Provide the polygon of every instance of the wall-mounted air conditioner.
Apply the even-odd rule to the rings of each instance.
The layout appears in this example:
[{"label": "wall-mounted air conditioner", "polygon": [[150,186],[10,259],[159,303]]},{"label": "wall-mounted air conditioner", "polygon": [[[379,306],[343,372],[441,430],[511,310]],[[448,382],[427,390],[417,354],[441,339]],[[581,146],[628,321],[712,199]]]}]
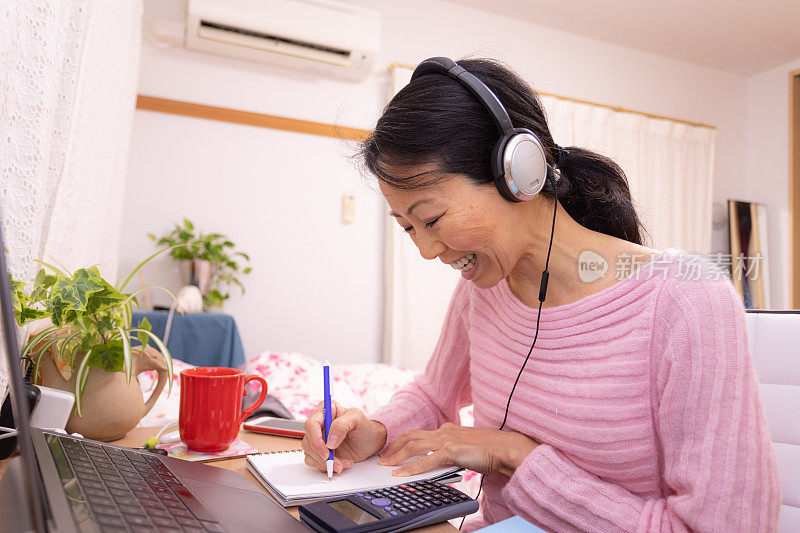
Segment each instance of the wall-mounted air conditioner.
[{"label": "wall-mounted air conditioner", "polygon": [[191,50],[327,74],[356,80],[365,78],[370,72],[378,54],[380,42],[380,13],[371,10],[325,0],[189,0],[187,9],[184,46]]}]

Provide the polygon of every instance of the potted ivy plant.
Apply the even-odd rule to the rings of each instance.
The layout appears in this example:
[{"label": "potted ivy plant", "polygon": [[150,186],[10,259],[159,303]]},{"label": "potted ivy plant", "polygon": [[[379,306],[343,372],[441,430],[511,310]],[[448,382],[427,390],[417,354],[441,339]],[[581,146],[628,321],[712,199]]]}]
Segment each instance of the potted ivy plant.
[{"label": "potted ivy plant", "polygon": [[245,291],[239,276],[251,273],[249,254],[235,250],[235,244],[224,235],[217,233],[205,234],[195,230],[194,224],[186,217],[182,224],[176,224],[168,234],[158,237],[152,234],[147,235],[158,245],[169,245],[171,256],[185,265],[184,270],[188,272],[188,284],[197,285],[203,295],[206,308],[221,307],[230,296],[229,289],[232,285],[238,285],[243,295]]},{"label": "potted ivy plant", "polygon": [[[85,437],[98,440],[114,440],[127,434],[152,407],[165,385],[172,386],[172,360],[168,349],[152,331],[146,318],[138,327],[131,327],[132,311],[140,291],[126,293],[125,288],[138,270],[164,249],[138,264],[126,279],[115,286],[103,279],[97,267],[81,268],[72,273],[43,262],[29,290],[24,290],[28,284],[11,279],[12,299],[16,321],[21,327],[37,319],[49,319],[51,324],[31,335],[20,353],[34,362],[33,379],[42,385],[75,393],[75,405],[66,426],[67,431],[80,433]],[[159,380],[148,401],[144,403],[140,387],[133,377],[146,370],[157,370]],[[137,346],[131,346],[134,339],[139,341]]]}]

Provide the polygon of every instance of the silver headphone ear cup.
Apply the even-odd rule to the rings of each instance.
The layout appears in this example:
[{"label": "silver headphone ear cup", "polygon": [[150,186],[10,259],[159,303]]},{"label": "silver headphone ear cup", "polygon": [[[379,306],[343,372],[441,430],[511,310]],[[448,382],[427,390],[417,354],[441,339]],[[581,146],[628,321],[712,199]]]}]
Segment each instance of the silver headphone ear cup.
[{"label": "silver headphone ear cup", "polygon": [[505,184],[513,197],[519,201],[527,201],[536,197],[544,187],[548,172],[549,165],[547,164],[545,150],[536,136],[527,130],[522,131],[510,137],[505,144],[502,150],[502,168]]},{"label": "silver headphone ear cup", "polygon": [[502,136],[495,144],[493,148],[490,161],[491,169],[495,185],[499,193],[507,200],[511,202],[517,202],[522,201],[513,194],[507,183],[503,168],[504,147],[506,146],[507,142],[513,135],[508,136]]}]

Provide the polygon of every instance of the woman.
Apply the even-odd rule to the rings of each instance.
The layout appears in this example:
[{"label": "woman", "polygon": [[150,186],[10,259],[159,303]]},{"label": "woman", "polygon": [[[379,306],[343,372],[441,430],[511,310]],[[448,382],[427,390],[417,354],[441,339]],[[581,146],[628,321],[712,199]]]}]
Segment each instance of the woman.
[{"label": "woman", "polygon": [[[389,104],[362,150],[367,166],[374,174],[397,222],[409,233],[424,259],[438,259],[461,271],[438,344],[424,372],[372,416],[336,405],[328,442],[323,442],[321,409],[309,418],[303,443],[307,464],[325,470],[326,446],[334,449],[336,473],[380,451],[382,464],[395,465],[413,459],[395,471],[398,477],[456,464],[484,474],[481,514],[466,521],[467,531],[517,514],[550,531],[772,531],[776,526],[779,498],[776,465],[760,403],[745,331],[743,307],[732,283],[710,265],[678,250],[656,251],[642,245],[641,228],[622,169],[606,158],[580,148],[559,148],[550,135],[541,103],[528,85],[502,65],[490,60],[462,60],[458,64],[481,81],[501,100],[515,128],[526,128],[538,137],[551,167],[544,189],[528,202],[512,202],[495,182],[489,161],[499,133],[488,106],[451,71],[416,76]],[[476,427],[459,426],[459,409],[473,402]],[[588,256],[600,270],[580,270]]]}]

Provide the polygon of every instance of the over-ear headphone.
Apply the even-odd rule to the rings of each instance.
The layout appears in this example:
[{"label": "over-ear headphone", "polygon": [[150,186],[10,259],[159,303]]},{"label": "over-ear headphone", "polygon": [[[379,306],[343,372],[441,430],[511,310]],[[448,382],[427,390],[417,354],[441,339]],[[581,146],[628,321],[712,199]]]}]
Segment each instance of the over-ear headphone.
[{"label": "over-ear headphone", "polygon": [[524,128],[514,128],[507,111],[494,92],[476,77],[447,57],[434,57],[425,60],[417,66],[410,80],[429,74],[445,74],[463,84],[484,106],[490,114],[500,134],[500,138],[494,145],[491,156],[491,169],[496,187],[502,196],[512,202],[528,201],[536,197],[544,187],[547,178],[553,176],[553,170],[546,160],[546,154],[542,143],[532,131]]}]

